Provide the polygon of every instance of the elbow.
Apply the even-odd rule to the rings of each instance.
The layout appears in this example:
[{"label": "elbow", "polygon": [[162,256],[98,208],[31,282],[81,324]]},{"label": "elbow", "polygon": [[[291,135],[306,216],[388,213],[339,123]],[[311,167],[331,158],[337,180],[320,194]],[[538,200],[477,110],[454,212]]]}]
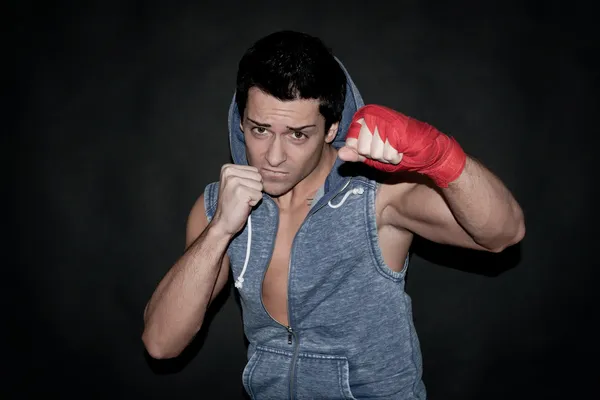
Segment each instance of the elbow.
[{"label": "elbow", "polygon": [[512,246],[522,241],[526,234],[526,230],[524,218],[522,213],[516,222],[515,227],[512,231],[512,235],[509,236],[510,238],[504,248]]},{"label": "elbow", "polygon": [[169,330],[166,332],[161,332],[160,329],[150,327],[146,327],[142,335],[142,341],[147,352],[152,358],[160,360],[165,359],[170,359],[178,357],[185,349],[194,338],[197,331],[177,331]]},{"label": "elbow", "polygon": [[522,217],[518,225],[516,234],[514,238],[513,239],[513,243],[511,244],[515,244],[521,242],[525,236],[526,230],[525,223],[523,218]]},{"label": "elbow", "polygon": [[144,329],[141,338],[147,353],[153,358],[158,360],[175,358],[180,354],[182,350],[174,351],[173,347],[165,337],[161,330],[157,328],[156,321],[149,317],[149,302],[144,309]]},{"label": "elbow", "polygon": [[164,343],[164,341],[160,341],[155,338],[145,330],[142,336],[142,341],[147,352],[152,358],[159,360],[169,359],[174,358],[180,355],[181,350],[176,350],[169,346]]},{"label": "elbow", "polygon": [[522,241],[525,236],[526,230],[524,220],[521,218],[516,225],[512,230],[508,232],[504,231],[499,233],[496,240],[492,246],[486,248],[491,252],[496,253],[500,253],[507,248],[512,246]]}]

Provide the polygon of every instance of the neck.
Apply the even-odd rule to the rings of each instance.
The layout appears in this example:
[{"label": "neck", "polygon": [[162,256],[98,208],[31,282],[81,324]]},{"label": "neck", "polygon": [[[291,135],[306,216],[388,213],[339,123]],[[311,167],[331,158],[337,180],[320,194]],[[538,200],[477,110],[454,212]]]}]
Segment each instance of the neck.
[{"label": "neck", "polygon": [[332,145],[327,145],[324,149],[318,165],[309,175],[297,184],[294,188],[284,195],[280,196],[274,200],[281,210],[295,209],[299,207],[304,207],[308,206],[318,190],[324,183],[332,168],[337,158],[337,151]]}]

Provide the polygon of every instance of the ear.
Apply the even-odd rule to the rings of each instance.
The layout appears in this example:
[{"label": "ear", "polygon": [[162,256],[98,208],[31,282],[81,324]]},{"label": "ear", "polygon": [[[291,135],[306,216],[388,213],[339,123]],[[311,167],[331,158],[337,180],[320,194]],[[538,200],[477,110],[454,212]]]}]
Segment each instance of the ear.
[{"label": "ear", "polygon": [[239,127],[242,132],[244,132],[243,123],[244,125],[245,113],[245,109],[244,112],[238,115],[240,116],[239,123]]},{"label": "ear", "polygon": [[339,122],[335,122],[337,123],[333,123],[329,129],[325,137],[325,142],[329,144],[331,144],[335,138],[336,137],[339,125]]}]

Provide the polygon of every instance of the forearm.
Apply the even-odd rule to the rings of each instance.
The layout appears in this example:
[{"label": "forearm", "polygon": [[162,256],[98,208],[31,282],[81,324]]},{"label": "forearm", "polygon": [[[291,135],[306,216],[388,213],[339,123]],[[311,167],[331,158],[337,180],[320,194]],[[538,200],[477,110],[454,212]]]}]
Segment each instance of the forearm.
[{"label": "forearm", "polygon": [[198,238],[168,272],[159,284],[148,303],[144,315],[145,327],[143,335],[143,340],[149,352],[157,358],[168,358],[178,355],[189,343],[201,327],[218,277],[228,244],[231,238],[209,225]]},{"label": "forearm", "polygon": [[525,230],[522,210],[519,205],[505,185],[489,170],[472,158],[467,157],[466,164],[460,176],[446,187],[442,191],[456,220],[471,236],[478,244],[492,251],[499,251],[521,240]]}]

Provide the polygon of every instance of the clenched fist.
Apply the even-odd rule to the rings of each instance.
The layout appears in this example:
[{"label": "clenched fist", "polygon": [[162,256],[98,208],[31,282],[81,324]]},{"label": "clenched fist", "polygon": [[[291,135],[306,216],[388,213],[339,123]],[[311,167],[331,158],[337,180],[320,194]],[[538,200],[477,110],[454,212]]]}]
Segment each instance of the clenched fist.
[{"label": "clenched fist", "polygon": [[355,114],[347,135],[345,147],[341,148],[338,154],[342,160],[355,162],[360,161],[377,169],[388,172],[405,171],[412,171],[427,175],[440,187],[447,187],[449,183],[458,178],[464,168],[466,160],[466,155],[459,144],[452,138],[442,133],[432,126],[388,108],[377,105],[367,105],[358,110]]},{"label": "clenched fist", "polygon": [[221,170],[217,209],[213,218],[213,224],[218,225],[220,229],[227,234],[234,235],[243,228],[252,209],[262,198],[262,193],[263,187],[262,178],[257,168],[249,166],[243,166],[231,164],[225,164]]}]

